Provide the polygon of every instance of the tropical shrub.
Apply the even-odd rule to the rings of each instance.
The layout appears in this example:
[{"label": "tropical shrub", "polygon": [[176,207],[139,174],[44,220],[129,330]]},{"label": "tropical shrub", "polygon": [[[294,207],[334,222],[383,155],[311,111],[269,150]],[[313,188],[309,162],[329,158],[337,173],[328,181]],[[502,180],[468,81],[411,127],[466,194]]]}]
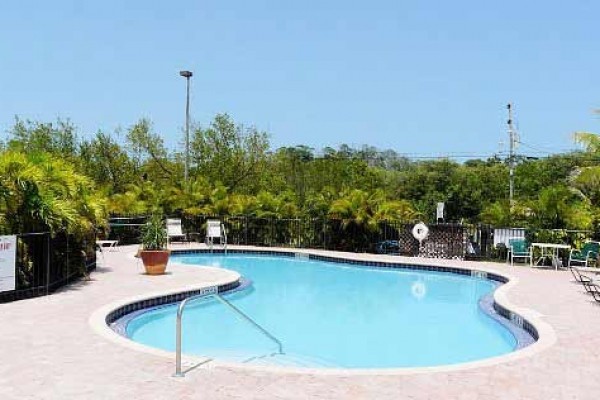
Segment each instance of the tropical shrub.
[{"label": "tropical shrub", "polygon": [[105,224],[106,209],[104,197],[96,191],[93,182],[88,178],[78,173],[73,165],[67,161],[55,158],[45,153],[36,153],[32,154],[14,151],[6,151],[0,155],[0,221],[5,231],[16,232],[37,232],[42,231],[76,233],[87,232],[96,226]]},{"label": "tropical shrub", "polygon": [[166,248],[167,242],[167,235],[165,227],[163,214],[153,214],[142,228],[141,236],[141,240],[144,250],[161,250]]}]

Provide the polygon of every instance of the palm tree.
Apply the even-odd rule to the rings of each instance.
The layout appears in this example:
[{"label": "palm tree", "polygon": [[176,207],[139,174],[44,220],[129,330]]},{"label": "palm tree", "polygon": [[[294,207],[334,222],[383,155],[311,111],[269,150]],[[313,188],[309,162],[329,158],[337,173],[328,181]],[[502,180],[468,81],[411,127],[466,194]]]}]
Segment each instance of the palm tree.
[{"label": "palm tree", "polygon": [[343,227],[351,224],[355,224],[364,226],[372,230],[376,230],[380,221],[405,222],[414,221],[420,215],[407,200],[387,200],[382,190],[378,190],[370,194],[361,190],[353,190],[348,194],[339,199],[335,200],[330,207],[329,214],[331,217],[342,220]]},{"label": "palm tree", "polygon": [[535,227],[545,229],[584,229],[589,228],[592,222],[592,216],[589,205],[589,202],[576,191],[564,186],[552,186],[541,191],[538,198],[528,204],[531,211],[531,220]]},{"label": "palm tree", "polygon": [[600,135],[590,132],[579,131],[573,134],[574,140],[577,143],[582,145],[587,152],[592,153],[596,153],[600,152]]},{"label": "palm tree", "polygon": [[20,152],[10,151],[2,154],[0,158],[0,214],[6,230],[14,232],[32,232],[49,230],[55,232],[62,230],[75,233],[88,230],[93,226],[105,223],[105,205],[103,197],[95,192],[92,182],[86,177],[77,173],[73,165],[65,161],[42,154],[27,155]]},{"label": "palm tree", "polygon": [[[578,131],[573,134],[574,140],[577,143],[583,145],[586,151],[590,153],[595,153],[595,154],[600,152],[600,135],[590,132],[582,131]],[[600,109],[596,109],[598,110],[594,110],[594,113],[600,115]]]},{"label": "palm tree", "polygon": [[329,209],[329,216],[335,220],[339,220],[344,234],[339,236],[344,237],[342,247],[350,246],[352,250],[364,249],[372,241],[371,237],[379,232],[382,223],[407,222],[414,221],[419,215],[406,200],[387,200],[382,190],[377,190],[370,194],[361,190],[354,190],[334,201]]}]

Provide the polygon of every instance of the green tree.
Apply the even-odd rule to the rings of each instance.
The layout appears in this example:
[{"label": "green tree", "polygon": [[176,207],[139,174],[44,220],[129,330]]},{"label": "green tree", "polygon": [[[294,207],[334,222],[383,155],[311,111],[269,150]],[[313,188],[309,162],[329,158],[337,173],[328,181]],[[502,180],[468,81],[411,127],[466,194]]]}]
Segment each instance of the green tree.
[{"label": "green tree", "polygon": [[306,202],[307,193],[311,191],[307,177],[309,173],[309,165],[314,159],[314,154],[313,149],[306,146],[296,146],[294,147],[284,147],[279,149],[271,156],[269,164],[273,167],[266,170],[268,178],[264,186],[270,190],[276,192],[280,192],[290,190],[296,194],[300,206]]},{"label": "green tree", "polygon": [[[600,166],[596,165],[585,165],[575,169],[571,177],[571,183],[595,206],[600,206]],[[583,158],[584,160],[591,158],[597,162],[600,158],[600,135],[589,132],[575,132],[574,139],[576,143],[583,145],[586,153]],[[600,114],[600,109],[595,112]]]},{"label": "green tree", "polygon": [[500,163],[490,163],[482,162],[480,163],[467,163],[455,169],[450,177],[450,184],[447,189],[446,206],[446,213],[449,220],[464,220],[472,222],[479,222],[479,215],[486,206],[493,202],[507,197],[508,193],[508,170],[504,164]]},{"label": "green tree", "polygon": [[530,222],[533,227],[545,229],[586,229],[591,226],[593,218],[589,203],[575,192],[567,187],[560,185],[556,185],[543,189],[540,193],[538,199],[534,200],[529,203],[529,208],[531,209]]},{"label": "green tree", "polygon": [[14,126],[9,130],[10,138],[8,144],[9,148],[18,151],[30,153],[48,153],[59,156],[63,158],[74,158],[77,154],[77,136],[75,127],[68,121],[59,120],[55,123],[43,123],[27,120],[23,121],[17,117]]},{"label": "green tree", "polygon": [[507,199],[494,202],[483,207],[479,217],[480,222],[498,227],[515,227],[522,228],[530,226],[529,219],[531,215],[531,210],[527,204],[518,200],[511,206]]},{"label": "green tree", "polygon": [[570,174],[577,165],[577,159],[568,153],[561,155],[556,155],[537,160],[529,161],[523,160],[517,167],[515,173],[515,195],[519,198],[535,198],[545,188],[558,184],[567,185],[568,183]]},{"label": "green tree", "polygon": [[369,230],[377,230],[380,222],[387,220],[391,221],[406,222],[413,221],[418,215],[411,205],[407,201],[397,200],[390,201],[385,199],[383,192],[379,190],[370,194],[360,190],[353,190],[344,196],[332,202],[329,212],[329,215],[333,218],[341,220],[344,227],[349,227],[353,225],[363,227]]},{"label": "green tree", "polygon": [[151,122],[145,118],[140,120],[128,129],[127,136],[127,141],[130,147],[132,158],[136,165],[141,165],[142,172],[152,180],[171,180],[171,182],[182,182],[183,175],[177,174],[181,169],[176,167],[173,163],[169,161],[169,153],[165,146],[162,137],[153,131]]},{"label": "green tree", "polygon": [[600,167],[595,166],[593,167],[586,167],[576,171],[573,175],[571,182],[574,188],[578,189],[584,197],[585,197],[590,201],[592,205],[596,207],[600,206]]},{"label": "green tree", "polygon": [[[416,204],[427,221],[435,217],[435,210],[437,202],[447,202],[453,183],[453,176],[460,167],[458,163],[448,160],[436,160],[432,161],[424,161],[416,163],[410,168],[403,172],[401,177],[400,184],[395,191],[395,197],[409,200]],[[447,213],[446,219],[453,220],[459,219],[462,216],[451,213]],[[453,207],[452,212],[455,212],[457,207]]]},{"label": "green tree", "polygon": [[100,186],[106,189],[106,192],[110,194],[123,192],[134,182],[139,182],[138,171],[131,159],[121,145],[116,142],[111,136],[98,130],[95,136],[91,140],[81,142],[79,151],[80,155],[79,161],[85,174],[90,177]]},{"label": "green tree", "polygon": [[204,176],[212,183],[219,182],[231,191],[246,193],[255,193],[259,189],[258,184],[266,167],[269,144],[266,133],[260,132],[255,128],[246,128],[242,126],[236,126],[233,120],[226,114],[218,114],[207,129],[198,128],[194,130],[191,140],[191,157],[196,168],[195,174]]}]

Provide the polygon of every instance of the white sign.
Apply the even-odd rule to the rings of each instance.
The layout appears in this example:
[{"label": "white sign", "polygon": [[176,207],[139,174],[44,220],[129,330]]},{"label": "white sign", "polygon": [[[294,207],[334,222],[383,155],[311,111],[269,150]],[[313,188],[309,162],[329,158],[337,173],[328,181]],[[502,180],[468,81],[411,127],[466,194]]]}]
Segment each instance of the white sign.
[{"label": "white sign", "polygon": [[196,295],[193,296],[195,297],[201,297],[211,295],[218,294],[218,286],[211,286],[206,288],[200,289]]},{"label": "white sign", "polygon": [[5,291],[10,291],[15,290],[16,284],[16,252],[17,238],[13,234],[12,236],[0,236],[0,292]]},{"label": "white sign", "polygon": [[437,205],[437,211],[436,216],[437,214],[437,220],[444,219],[444,203],[442,202],[438,202]]}]

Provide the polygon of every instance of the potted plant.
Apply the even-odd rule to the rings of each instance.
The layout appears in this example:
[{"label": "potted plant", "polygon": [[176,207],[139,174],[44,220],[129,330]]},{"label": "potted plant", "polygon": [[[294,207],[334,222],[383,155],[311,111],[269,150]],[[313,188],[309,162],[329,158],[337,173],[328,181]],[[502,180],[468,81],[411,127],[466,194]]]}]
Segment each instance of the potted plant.
[{"label": "potted plant", "polygon": [[170,250],[166,249],[167,241],[167,235],[162,216],[158,214],[153,214],[142,229],[141,241],[143,247],[139,254],[143,262],[147,275],[160,275],[165,273],[170,254]]}]

